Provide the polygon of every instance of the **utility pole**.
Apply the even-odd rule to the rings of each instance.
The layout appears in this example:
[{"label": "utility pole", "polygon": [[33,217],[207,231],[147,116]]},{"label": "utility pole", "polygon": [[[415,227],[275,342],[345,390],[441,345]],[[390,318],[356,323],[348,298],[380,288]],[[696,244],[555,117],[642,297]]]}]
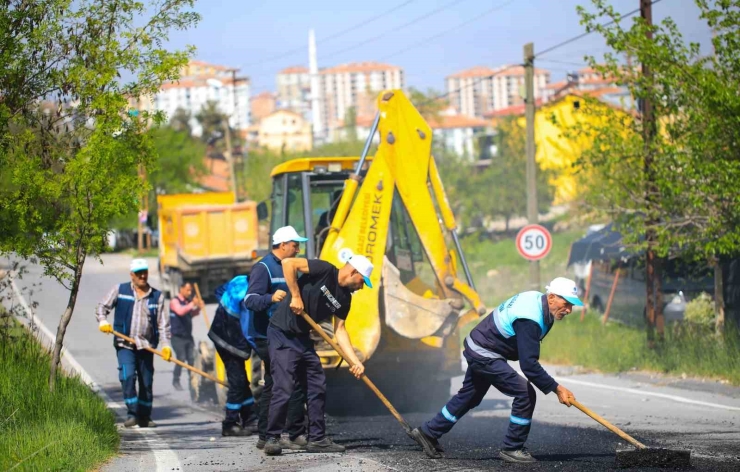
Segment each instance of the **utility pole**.
[{"label": "utility pole", "polygon": [[[535,147],[535,132],[534,128],[535,108],[534,85],[534,48],[533,43],[526,43],[524,47],[525,89],[526,146],[527,214],[529,224],[534,224],[538,223],[538,214],[536,176]],[[530,272],[530,285],[532,290],[540,290],[540,264],[538,260],[529,262]]]},{"label": "utility pole", "polygon": [[[656,126],[652,101],[650,95],[652,91],[648,90],[643,98],[641,112],[643,124],[644,154],[644,170],[646,182],[645,195],[648,214],[646,236],[647,249],[646,254],[646,312],[648,324],[648,343],[651,347],[654,343],[654,331],[657,327],[659,341],[662,340],[664,324],[662,309],[661,279],[658,269],[659,265],[654,249],[656,238],[655,226],[658,220],[652,214],[655,208],[656,191],[655,178],[653,140],[656,133]],[[648,28],[652,27],[652,0],[639,0],[641,16]],[[648,64],[643,61],[641,71],[647,87],[652,87],[652,72]],[[645,36],[650,42],[653,38],[652,31],[648,29]]]},{"label": "utility pole", "polygon": [[234,194],[235,202],[239,202],[239,197],[237,183],[236,172],[233,153],[231,138],[230,126],[228,121],[228,117],[224,115],[223,125],[224,129],[225,137],[227,160],[229,167],[230,176],[231,180],[231,184]]}]

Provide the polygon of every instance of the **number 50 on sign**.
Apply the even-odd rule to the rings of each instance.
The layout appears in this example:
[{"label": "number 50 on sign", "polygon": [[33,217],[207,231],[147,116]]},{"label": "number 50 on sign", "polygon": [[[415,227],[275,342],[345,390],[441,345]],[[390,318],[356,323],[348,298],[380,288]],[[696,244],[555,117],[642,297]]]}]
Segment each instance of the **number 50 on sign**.
[{"label": "number 50 on sign", "polygon": [[548,230],[540,225],[532,224],[522,228],[517,235],[516,240],[516,246],[519,253],[525,258],[532,261],[539,260],[545,257],[549,252],[552,246],[552,239]]}]

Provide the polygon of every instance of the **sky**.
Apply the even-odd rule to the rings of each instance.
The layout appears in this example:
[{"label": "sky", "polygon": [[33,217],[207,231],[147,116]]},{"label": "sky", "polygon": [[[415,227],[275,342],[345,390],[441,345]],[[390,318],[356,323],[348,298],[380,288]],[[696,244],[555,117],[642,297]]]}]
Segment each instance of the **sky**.
[{"label": "sky", "polygon": [[[406,84],[422,90],[444,91],[446,76],[474,66],[494,67],[521,62],[524,43],[533,42],[536,53],[583,33],[576,10],[577,5],[590,6],[591,0],[375,0],[366,2],[329,0],[228,0],[212,1],[202,0],[196,3],[196,9],[202,16],[201,22],[192,30],[171,34],[170,45],[176,48],[192,45],[197,48],[195,58],[206,62],[240,68],[239,74],[251,78],[252,94],[276,90],[276,74],[285,67],[297,65],[308,66],[308,37],[310,28],[315,30],[319,68],[328,67],[350,62],[377,61],[399,66],[404,69]],[[652,6],[655,23],[671,16],[687,41],[700,42],[703,53],[710,50],[711,31],[700,18],[694,0],[662,0]],[[607,49],[598,34],[594,33],[538,58],[534,66],[551,70],[553,82],[564,78],[566,73],[584,67],[584,54],[598,55]],[[611,4],[622,14],[639,8],[639,0],[611,0]]]}]

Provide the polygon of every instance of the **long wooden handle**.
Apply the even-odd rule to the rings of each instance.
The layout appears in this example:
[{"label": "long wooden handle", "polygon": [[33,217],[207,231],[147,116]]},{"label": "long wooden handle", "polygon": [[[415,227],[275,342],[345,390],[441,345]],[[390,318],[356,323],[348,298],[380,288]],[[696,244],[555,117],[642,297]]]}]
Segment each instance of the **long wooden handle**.
[{"label": "long wooden handle", "polygon": [[633,445],[639,449],[645,449],[648,447],[638,441],[591,410],[575,400],[571,400],[571,404],[604,426],[608,429]]},{"label": "long wooden handle", "polygon": [[205,305],[201,296],[201,295],[197,281],[194,285],[197,297],[200,301],[202,305],[202,312],[203,318],[206,324],[206,328],[209,329],[210,325],[208,317],[206,312]]},{"label": "long wooden handle", "polygon": [[[364,374],[360,377],[364,382],[376,395],[403,427],[407,434],[411,435],[411,427],[389,401],[367,376]],[[343,352],[337,343],[333,341],[319,325],[304,311],[300,314],[318,334],[347,362],[350,367],[355,366],[352,362]]]},{"label": "long wooden handle", "polygon": [[[225,387],[229,387],[227,383],[219,380],[219,379],[203,371],[193,367],[173,357],[171,357],[169,361],[198,374],[212,381],[222,385]],[[135,345],[135,341],[134,339],[115,331],[112,331],[112,334],[130,343]],[[162,353],[156,350],[149,347],[145,347],[144,349],[157,355],[161,357],[164,357]]]}]

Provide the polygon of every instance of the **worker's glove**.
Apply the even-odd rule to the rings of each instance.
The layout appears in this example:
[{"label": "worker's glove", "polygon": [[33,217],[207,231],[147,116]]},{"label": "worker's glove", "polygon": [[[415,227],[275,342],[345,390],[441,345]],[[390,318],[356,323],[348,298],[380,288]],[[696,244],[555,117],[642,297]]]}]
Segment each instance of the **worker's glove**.
[{"label": "worker's glove", "polygon": [[103,320],[99,322],[99,330],[104,333],[108,334],[113,332],[113,328],[109,322],[105,320]]},{"label": "worker's glove", "polygon": [[170,362],[172,355],[172,351],[171,347],[167,346],[166,346],[162,348],[162,358],[166,361]]}]

